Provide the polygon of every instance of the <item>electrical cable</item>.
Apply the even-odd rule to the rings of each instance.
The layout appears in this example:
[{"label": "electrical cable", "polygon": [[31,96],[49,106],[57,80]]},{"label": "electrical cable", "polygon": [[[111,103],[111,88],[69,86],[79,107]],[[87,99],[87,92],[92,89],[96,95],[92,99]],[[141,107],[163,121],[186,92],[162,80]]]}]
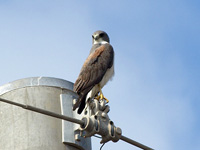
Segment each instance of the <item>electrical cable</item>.
[{"label": "electrical cable", "polygon": [[102,139],[100,136],[94,135],[93,136],[97,138]]},{"label": "electrical cable", "polygon": [[[0,98],[0,101],[5,103],[9,103],[9,104],[24,108],[25,109],[39,113],[49,116],[68,121],[78,124],[82,125],[80,126],[85,126],[85,122],[82,120],[77,119],[73,118],[63,115],[58,114],[53,112],[42,109],[28,105],[21,104],[16,102],[11,101],[6,99]],[[153,150],[153,149],[142,144],[133,140],[122,135],[120,139],[135,146],[140,148],[144,150]],[[100,150],[101,150],[105,143],[100,147]],[[95,137],[100,138],[101,138],[101,137],[94,135]]]},{"label": "electrical cable", "polygon": [[102,150],[102,149],[105,144],[104,142],[100,148],[100,150]]}]

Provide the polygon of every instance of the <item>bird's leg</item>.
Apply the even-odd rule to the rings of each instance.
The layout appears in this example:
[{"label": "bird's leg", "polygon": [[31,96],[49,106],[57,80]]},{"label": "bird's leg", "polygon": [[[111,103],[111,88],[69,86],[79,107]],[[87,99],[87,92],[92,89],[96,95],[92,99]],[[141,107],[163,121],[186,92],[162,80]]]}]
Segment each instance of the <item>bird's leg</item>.
[{"label": "bird's leg", "polygon": [[109,101],[103,94],[101,88],[100,89],[100,94],[96,97],[94,98],[98,100],[104,100],[102,99],[106,100],[107,104]]},{"label": "bird's leg", "polygon": [[100,96],[101,100],[105,99],[108,104],[109,100],[103,95],[101,88],[100,90]]}]

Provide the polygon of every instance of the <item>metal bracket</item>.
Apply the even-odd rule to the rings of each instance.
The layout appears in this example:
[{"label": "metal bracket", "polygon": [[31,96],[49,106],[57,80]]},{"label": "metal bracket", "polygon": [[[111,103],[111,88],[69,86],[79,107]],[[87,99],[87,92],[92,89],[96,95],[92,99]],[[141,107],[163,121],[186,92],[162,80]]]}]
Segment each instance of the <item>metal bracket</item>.
[{"label": "metal bracket", "polygon": [[104,100],[100,101],[99,101],[95,99],[93,100],[88,101],[91,112],[91,113],[90,117],[84,117],[81,119],[85,122],[85,126],[84,127],[80,127],[80,129],[82,132],[82,134],[84,130],[84,137],[88,137],[98,134],[102,136],[102,139],[100,143],[105,143],[111,140],[114,142],[117,142],[120,138],[122,134],[122,130],[118,127],[115,126],[113,121],[111,121],[107,113],[109,112],[110,108],[108,105],[106,105]]},{"label": "metal bracket", "polygon": [[[91,142],[90,138],[85,138],[80,136],[79,124],[73,124],[64,120],[62,120],[62,142],[67,145],[70,146],[76,147],[80,149],[91,149]],[[72,111],[72,107],[74,102],[74,97],[66,93],[60,95],[61,109],[61,114],[67,116],[78,119],[80,119],[83,117],[77,114],[77,113]]]}]

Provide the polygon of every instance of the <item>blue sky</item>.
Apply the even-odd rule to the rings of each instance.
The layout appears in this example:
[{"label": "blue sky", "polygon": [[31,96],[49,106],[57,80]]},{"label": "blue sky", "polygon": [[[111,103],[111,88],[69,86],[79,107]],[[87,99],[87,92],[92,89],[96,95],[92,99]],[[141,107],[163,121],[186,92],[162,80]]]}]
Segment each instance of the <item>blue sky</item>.
[{"label": "blue sky", "polygon": [[[74,82],[78,75],[84,61],[88,55],[91,47],[92,41],[91,36],[94,31],[99,30],[105,30],[109,35],[115,51],[115,75],[112,81],[107,84],[103,89],[104,94],[110,101],[111,110],[109,114],[115,125],[121,128],[124,135],[158,150],[175,150],[179,149],[186,150],[190,149],[195,150],[200,150],[200,119],[199,115],[200,111],[200,103],[199,99],[200,95],[200,26],[200,2],[196,0],[191,1],[187,0],[150,1],[148,0],[141,1],[137,0],[117,1],[112,0],[108,1],[104,0],[96,2],[94,1],[85,1],[79,2],[63,0],[58,1],[48,0],[28,0],[0,0],[0,28],[1,76],[0,85],[19,79],[28,77],[43,76],[60,78]],[[118,143],[109,142],[104,146],[103,150],[138,149],[120,140]],[[93,138],[93,149],[99,149],[100,145],[98,139]]]}]

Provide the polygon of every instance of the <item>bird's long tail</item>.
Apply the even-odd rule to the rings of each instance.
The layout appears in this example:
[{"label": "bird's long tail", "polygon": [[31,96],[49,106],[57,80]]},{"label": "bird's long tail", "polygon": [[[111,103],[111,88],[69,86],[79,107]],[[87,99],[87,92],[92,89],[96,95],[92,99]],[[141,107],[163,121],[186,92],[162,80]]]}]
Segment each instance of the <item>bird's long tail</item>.
[{"label": "bird's long tail", "polygon": [[74,105],[73,107],[73,111],[77,108],[79,107],[78,111],[78,115],[79,113],[80,115],[85,107],[85,102],[87,94],[86,95],[80,96],[77,101]]},{"label": "bird's long tail", "polygon": [[86,98],[87,95],[85,95],[82,100],[78,110],[78,114],[81,114],[84,108],[85,108],[85,104]]}]

